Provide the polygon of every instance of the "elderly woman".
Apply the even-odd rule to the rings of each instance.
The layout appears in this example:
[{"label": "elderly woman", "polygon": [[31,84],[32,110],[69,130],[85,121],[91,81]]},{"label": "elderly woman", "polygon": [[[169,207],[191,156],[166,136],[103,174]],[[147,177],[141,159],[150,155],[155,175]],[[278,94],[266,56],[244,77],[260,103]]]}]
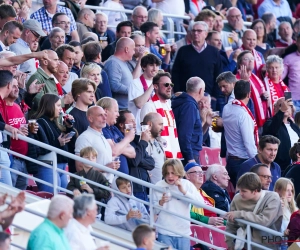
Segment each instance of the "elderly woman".
[{"label": "elderly woman", "polygon": [[73,214],[73,218],[69,222],[67,226],[64,230],[66,236],[72,249],[75,250],[109,250],[108,242],[100,242],[100,246],[97,247],[93,238],[90,233],[91,233],[92,229],[91,225],[96,221],[97,211],[97,206],[94,197],[94,195],[90,194],[83,194],[74,198]]},{"label": "elderly woman", "polygon": [[284,92],[286,92],[290,90],[288,88],[282,80],[281,77],[284,67],[283,63],[283,59],[276,55],[269,55],[266,61],[266,67],[267,73],[265,78],[264,79],[265,86],[267,90],[270,94],[271,99],[270,97],[271,103],[270,108],[272,112],[272,115],[274,115],[274,111],[273,108],[275,103],[279,98],[284,97]]},{"label": "elderly woman", "polygon": [[102,81],[101,71],[102,71],[101,67],[96,63],[86,63],[82,69],[80,74],[81,78],[87,78],[95,82],[97,86],[97,88],[95,94],[96,101],[97,101],[103,97],[108,96],[107,93],[109,92],[111,93],[110,87],[103,84]]}]

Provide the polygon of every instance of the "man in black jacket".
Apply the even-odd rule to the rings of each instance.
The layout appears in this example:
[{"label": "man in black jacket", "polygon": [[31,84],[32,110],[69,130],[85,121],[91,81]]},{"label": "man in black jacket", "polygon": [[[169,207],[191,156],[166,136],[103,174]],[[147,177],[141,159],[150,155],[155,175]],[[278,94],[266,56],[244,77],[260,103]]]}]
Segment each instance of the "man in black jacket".
[{"label": "man in black jacket", "polygon": [[[151,182],[148,172],[154,169],[155,163],[154,159],[147,153],[146,148],[148,147],[148,143],[151,137],[150,131],[147,130],[141,133],[141,135],[136,135],[134,139],[130,144],[135,148],[136,154],[136,158],[127,158],[128,166],[130,175],[144,181]],[[136,126],[135,119],[131,111],[127,110],[122,110],[124,111],[120,111],[120,115],[117,120],[117,124],[116,125],[123,134],[126,133],[125,124],[131,124],[135,130]],[[146,187],[133,182],[133,192],[134,196],[143,200],[148,201],[147,195],[148,191]]]}]

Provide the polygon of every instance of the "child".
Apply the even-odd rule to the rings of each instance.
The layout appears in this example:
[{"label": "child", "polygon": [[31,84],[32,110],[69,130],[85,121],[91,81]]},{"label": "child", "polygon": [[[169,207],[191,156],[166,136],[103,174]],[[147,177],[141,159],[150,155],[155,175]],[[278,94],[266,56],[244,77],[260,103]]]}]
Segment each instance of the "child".
[{"label": "child", "polygon": [[[149,215],[144,205],[132,199],[127,198],[118,194],[114,194],[114,195],[108,203],[105,212],[105,218],[104,220],[106,224],[120,227],[129,231],[133,231],[136,226],[140,224],[139,219],[149,220]],[[132,185],[130,181],[124,178],[116,176],[112,183],[112,188],[118,191],[128,195],[133,196],[132,191]]]},{"label": "child", "polygon": [[[195,187],[191,182],[185,179],[181,179],[186,175],[181,161],[178,159],[169,159],[163,164],[162,170],[163,180],[156,183],[156,186],[167,189],[165,193],[161,193],[156,191],[154,193],[154,205],[158,205],[169,211],[190,218],[190,203],[168,196],[168,190],[175,194],[178,194],[204,204],[204,200]],[[170,230],[183,234],[187,237],[191,236],[190,221],[180,218],[166,212],[156,209],[155,212],[158,216],[157,223],[165,228],[170,228]],[[158,241],[171,246],[176,249],[190,249],[190,240],[177,234],[158,227],[157,229],[158,233]]]},{"label": "child", "polygon": [[[87,193],[94,194],[96,200],[99,201],[108,200],[110,197],[110,192],[99,187],[95,186],[91,184],[88,184],[84,181],[71,177],[67,187],[68,190],[72,191],[74,196],[78,196],[82,193]],[[106,186],[110,186],[108,180],[104,177],[102,173],[97,170],[93,169],[93,167],[87,164],[83,164],[83,170],[80,171],[75,173],[77,175]],[[80,152],[80,157],[93,162],[96,162],[97,156],[98,154],[96,150],[92,147],[84,147]]]},{"label": "child", "polygon": [[132,235],[134,242],[137,247],[138,250],[152,250],[154,246],[155,238],[155,229],[145,224],[140,224],[142,225],[137,226],[133,232]]}]

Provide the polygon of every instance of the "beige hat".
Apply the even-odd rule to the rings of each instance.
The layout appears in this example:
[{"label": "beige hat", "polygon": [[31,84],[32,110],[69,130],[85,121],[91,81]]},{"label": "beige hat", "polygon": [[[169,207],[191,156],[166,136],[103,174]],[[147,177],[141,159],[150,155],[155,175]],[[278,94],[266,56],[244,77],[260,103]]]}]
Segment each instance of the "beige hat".
[{"label": "beige hat", "polygon": [[26,20],[23,24],[23,26],[26,30],[27,29],[31,30],[35,32],[39,35],[42,36],[46,36],[46,33],[42,30],[42,26],[41,25],[38,21],[33,19],[28,19],[30,20]]}]

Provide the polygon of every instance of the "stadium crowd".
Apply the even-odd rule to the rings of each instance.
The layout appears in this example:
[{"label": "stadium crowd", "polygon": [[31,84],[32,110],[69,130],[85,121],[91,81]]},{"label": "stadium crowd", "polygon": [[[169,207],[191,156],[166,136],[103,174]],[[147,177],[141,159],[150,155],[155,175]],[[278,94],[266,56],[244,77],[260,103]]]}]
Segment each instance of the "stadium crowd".
[{"label": "stadium crowd", "polygon": [[[132,231],[137,248],[151,250],[155,239],[175,249],[190,249],[190,222],[181,218],[174,219],[173,212],[213,226],[226,226],[226,231],[241,236],[246,229],[234,220],[240,218],[280,231],[291,241],[300,237],[299,216],[300,194],[300,90],[298,82],[300,75],[300,6],[297,1],[288,0],[208,0],[106,0],[64,0],[65,6],[58,5],[57,0],[43,0],[43,7],[33,12],[31,0],[0,0],[0,130],[12,133],[12,137],[0,132],[0,146],[51,165],[53,162],[49,150],[17,139],[20,134],[163,188],[165,193],[154,192],[154,203],[170,212],[153,210],[160,226],[155,232],[148,226],[139,224],[149,221],[149,208],[133,199],[127,198],[72,177],[68,180],[66,173],[58,173],[55,177],[51,169],[0,150],[0,165],[28,174],[50,183],[56,178],[58,185],[71,191],[70,197],[57,195],[51,201],[47,217],[31,234],[27,249],[110,249],[105,243],[97,247],[89,233],[98,213],[106,224]],[[63,155],[57,155],[57,167],[139,199],[149,201],[147,188],[111,173],[100,171],[87,164],[68,159]],[[23,210],[25,195],[21,192],[0,215],[2,230],[7,229],[15,214]],[[26,191],[28,179],[1,167],[0,182]],[[203,147],[220,148],[220,157],[226,158],[226,166],[216,164],[209,166],[199,160]],[[170,197],[170,192],[225,211],[223,216]],[[267,233],[253,229],[252,240],[273,249],[287,249],[287,244],[271,245],[261,240]],[[163,14],[177,15],[174,19],[175,39],[163,33],[169,21]],[[227,249],[243,249],[244,244],[226,235]],[[37,190],[53,193],[53,188],[37,181]],[[107,7],[103,12],[85,8],[85,4]],[[0,245],[9,245],[9,236],[1,232]],[[133,10],[126,22],[118,10]],[[97,206],[95,201],[107,203],[105,210]],[[237,193],[230,195],[227,190],[231,184]],[[7,196],[2,196],[0,203],[4,204]],[[169,232],[164,228],[170,228],[179,234]],[[207,249],[204,245],[196,246],[201,249]],[[189,20],[179,19],[188,15]],[[252,23],[246,28],[245,21]]]}]

